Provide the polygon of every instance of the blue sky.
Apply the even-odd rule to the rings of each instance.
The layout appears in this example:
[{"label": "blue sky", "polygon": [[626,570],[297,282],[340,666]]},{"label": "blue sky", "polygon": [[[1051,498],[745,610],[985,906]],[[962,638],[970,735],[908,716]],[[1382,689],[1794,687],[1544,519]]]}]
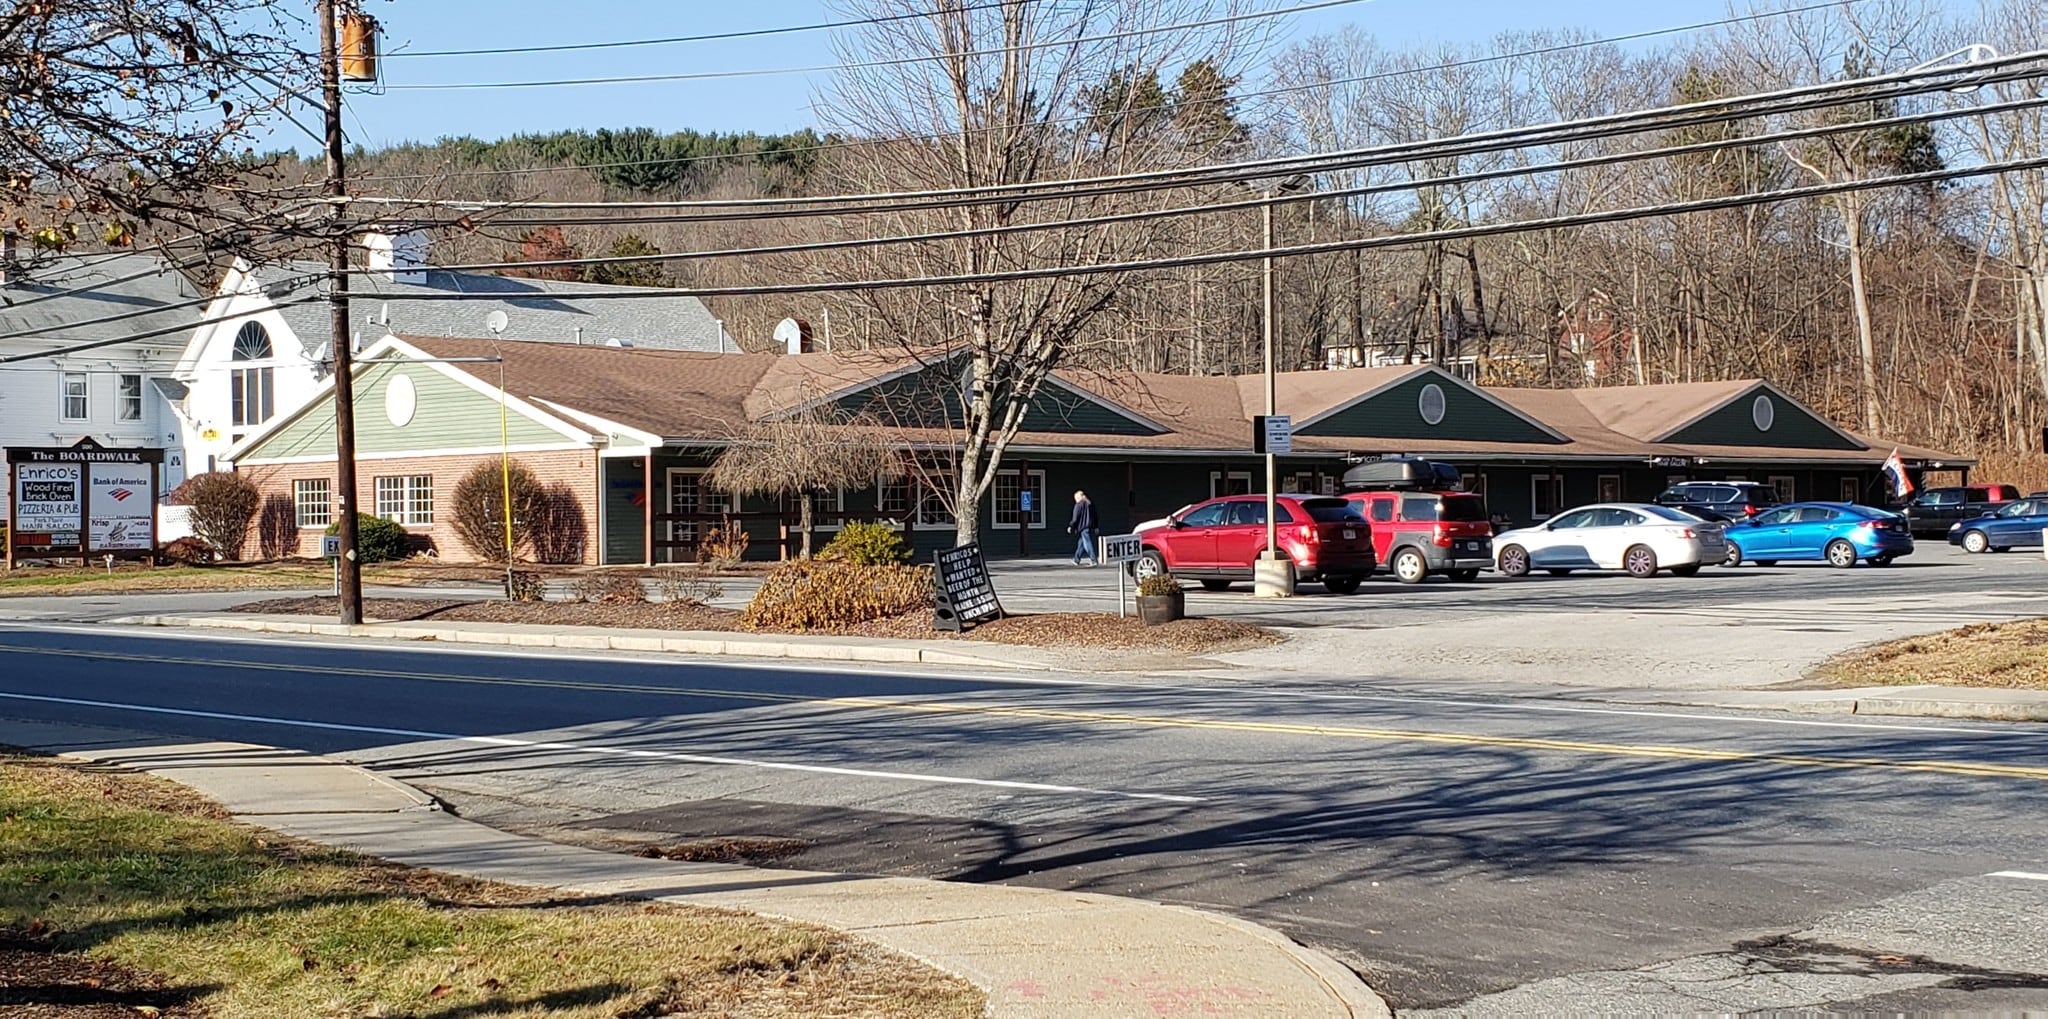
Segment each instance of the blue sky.
[{"label": "blue sky", "polygon": [[[385,25],[385,80],[390,84],[526,80],[812,66],[833,62],[828,32],[816,32],[757,39],[581,52],[480,57],[405,57],[402,53],[589,42],[735,31],[838,20],[819,0],[690,0],[658,4],[649,0],[418,0],[368,6]],[[352,142],[370,147],[466,134],[490,139],[519,132],[647,126],[665,130],[784,131],[816,125],[811,98],[827,76],[792,75],[711,81],[492,90],[408,91],[349,95],[346,126]],[[1375,0],[1296,16],[1286,34],[1291,41],[1357,24],[1391,46],[1483,40],[1503,31],[1548,27],[1584,27],[1609,36],[1712,20],[1726,15],[1724,0],[1572,0]]]}]

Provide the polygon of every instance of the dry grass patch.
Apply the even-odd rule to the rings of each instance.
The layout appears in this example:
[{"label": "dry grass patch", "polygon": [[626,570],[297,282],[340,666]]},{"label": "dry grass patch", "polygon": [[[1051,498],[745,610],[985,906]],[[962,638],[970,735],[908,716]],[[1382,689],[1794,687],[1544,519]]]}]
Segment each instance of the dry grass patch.
[{"label": "dry grass patch", "polygon": [[2048,689],[2048,618],[2013,622],[1976,624],[1941,633],[1892,641],[1840,655],[1816,668],[1814,677],[1843,686],[1930,684],[1988,688]]},{"label": "dry grass patch", "polygon": [[[713,910],[623,901],[565,901],[554,893],[448,877],[278,839],[220,818],[218,808],[162,780],[41,759],[0,754],[0,932],[0,993],[56,971],[111,972],[172,1005],[161,1012],[242,1017],[509,1016],[604,1017],[701,1014],[741,1017],[850,1016],[908,1017],[977,1015],[983,997],[963,982],[836,932]],[[37,1015],[71,1017],[103,1014],[68,1010],[67,1001],[107,990],[105,975],[37,992],[51,1004]]]},{"label": "dry grass patch", "polygon": [[1122,618],[1104,613],[1051,613],[1008,617],[975,628],[968,636],[973,640],[1041,647],[1079,647],[1118,650],[1162,650],[1189,653],[1217,653],[1244,650],[1276,643],[1280,636],[1265,628],[1236,620],[1183,618],[1160,626],[1145,626],[1135,616]]}]

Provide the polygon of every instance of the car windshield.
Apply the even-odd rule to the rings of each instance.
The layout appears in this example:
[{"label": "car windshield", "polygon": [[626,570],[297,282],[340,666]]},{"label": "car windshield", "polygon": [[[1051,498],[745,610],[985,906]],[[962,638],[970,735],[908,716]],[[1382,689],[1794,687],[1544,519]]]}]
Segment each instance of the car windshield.
[{"label": "car windshield", "polygon": [[1646,506],[1636,507],[1640,512],[1669,521],[1685,523],[1694,523],[1699,522],[1701,518],[1663,506]]},{"label": "car windshield", "polygon": [[1357,503],[1339,498],[1303,499],[1299,504],[1312,520],[1322,522],[1364,522],[1364,517]]}]

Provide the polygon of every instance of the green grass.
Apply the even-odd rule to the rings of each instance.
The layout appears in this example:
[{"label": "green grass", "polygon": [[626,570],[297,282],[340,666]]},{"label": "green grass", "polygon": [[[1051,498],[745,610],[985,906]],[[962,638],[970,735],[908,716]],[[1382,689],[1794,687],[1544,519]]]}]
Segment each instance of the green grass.
[{"label": "green grass", "polygon": [[223,819],[215,807],[167,782],[38,758],[0,756],[0,925],[47,933],[51,946],[162,975],[175,987],[200,989],[197,1003],[219,1016],[295,1018],[372,1015],[605,1017],[700,1012],[738,1016],[969,1016],[979,1014],[983,997],[963,982],[834,932],[719,911],[627,902],[562,902],[548,893],[447,877],[290,842]]}]

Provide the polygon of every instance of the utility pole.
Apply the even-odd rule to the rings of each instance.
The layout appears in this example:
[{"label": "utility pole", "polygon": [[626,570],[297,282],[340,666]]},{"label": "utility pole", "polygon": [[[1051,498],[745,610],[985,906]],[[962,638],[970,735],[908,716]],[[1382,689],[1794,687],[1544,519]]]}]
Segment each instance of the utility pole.
[{"label": "utility pole", "polygon": [[[1273,200],[1276,189],[1270,188],[1265,191],[1266,201],[1262,208],[1263,243],[1262,276],[1263,330],[1263,364],[1265,399],[1265,414],[1269,417],[1277,414],[1276,365],[1274,342],[1275,321]],[[1269,450],[1265,455],[1266,530],[1264,559],[1271,560],[1278,559],[1276,514],[1277,456]]]},{"label": "utility pole", "polygon": [[358,528],[358,492],[356,463],[351,341],[348,302],[349,234],[345,226],[348,214],[337,24],[336,0],[316,0],[318,12],[328,195],[332,197],[331,214],[329,301],[336,435],[337,534],[342,548],[338,568],[339,622],[358,625],[363,619],[363,600]]}]

